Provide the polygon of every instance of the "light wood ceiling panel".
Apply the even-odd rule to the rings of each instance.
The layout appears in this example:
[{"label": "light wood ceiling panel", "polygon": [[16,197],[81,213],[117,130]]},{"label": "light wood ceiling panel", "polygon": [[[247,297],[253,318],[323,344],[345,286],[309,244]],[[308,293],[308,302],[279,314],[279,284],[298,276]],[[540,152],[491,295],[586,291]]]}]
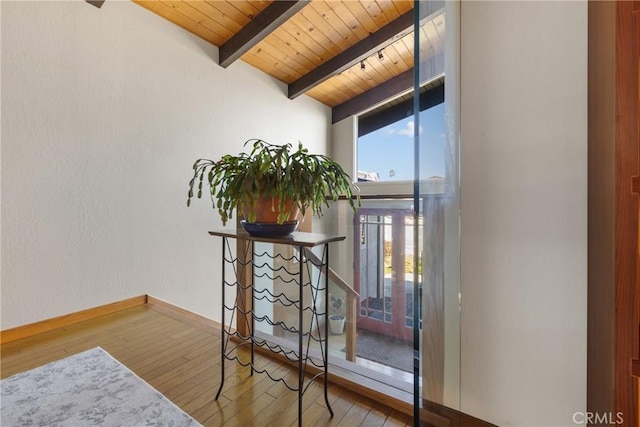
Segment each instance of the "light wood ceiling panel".
[{"label": "light wood ceiling panel", "polygon": [[[283,32],[291,37],[296,37],[300,32],[304,32],[305,35],[314,40],[316,46],[318,46],[316,64],[323,62],[323,56],[326,49],[332,55],[337,55],[344,49],[340,45],[342,41],[340,35],[334,29],[328,21],[323,18],[318,11],[313,1],[309,6],[305,7],[298,15],[291,18],[292,24],[291,28],[284,27]],[[295,33],[290,32],[295,28]]]},{"label": "light wood ceiling panel", "polygon": [[192,19],[177,11],[170,6],[160,1],[154,0],[148,0],[144,1],[138,0],[131,0],[135,3],[190,32],[195,35],[209,42],[214,45],[218,46],[224,42],[224,38],[216,31],[211,30],[202,25],[200,25]]},{"label": "light wood ceiling panel", "polygon": [[229,1],[211,1],[175,0],[171,1],[149,0],[131,0],[135,3],[178,25],[188,31],[219,47],[273,2],[264,0],[254,1],[239,0]]},{"label": "light wood ceiling panel", "polygon": [[[266,9],[274,0],[235,0],[231,1],[211,0],[207,0],[207,2],[212,3],[226,3],[241,12],[247,19],[245,24]],[[236,18],[239,18],[239,15],[235,15]]]},{"label": "light wood ceiling panel", "polygon": [[[332,13],[338,16],[347,28],[350,29],[357,40],[361,40],[367,37],[370,33],[360,21],[356,15],[348,8],[344,2],[330,2],[324,1],[311,4],[311,8],[317,8],[322,5],[326,8],[330,8]],[[348,37],[343,40],[350,45],[349,46],[353,44],[353,38],[349,39]],[[320,14],[321,18],[323,16],[321,12]]]},{"label": "light wood ceiling panel", "polygon": [[[329,106],[334,107],[349,100],[355,96],[359,95],[392,78],[412,68],[414,63],[413,51],[414,37],[412,32],[381,50],[384,58],[381,62],[376,54],[364,60],[365,70],[361,70],[361,64],[357,63],[350,68],[308,91],[307,95]],[[420,45],[422,58],[427,58],[441,52],[444,47],[444,15],[442,14],[425,23],[421,28],[421,38]]]},{"label": "light wood ceiling panel", "polygon": [[[290,69],[294,69],[292,63],[306,63],[305,68],[309,68],[309,63],[303,60],[295,60],[301,57],[311,62],[315,68],[367,37],[391,21],[387,16],[399,16],[412,8],[412,3],[404,1],[399,2],[387,1],[383,2],[343,0],[314,0],[243,56],[242,59],[271,75],[271,68],[283,63]],[[260,56],[262,50],[267,50],[278,43],[272,39],[278,39],[295,50],[295,55],[292,51],[277,61],[263,61],[254,60],[251,56]],[[281,81],[288,84],[305,74],[306,70],[301,68]],[[262,68],[257,64],[262,64]]]},{"label": "light wood ceiling panel", "polygon": [[345,6],[365,29],[368,33],[372,33],[380,28],[367,12],[365,8],[361,3],[357,1],[351,2],[345,2]]},{"label": "light wood ceiling panel", "polygon": [[[297,3],[296,11],[281,15],[280,26],[256,43],[248,45],[225,63],[225,68],[239,57],[245,62],[289,85],[296,83],[290,89],[290,96],[304,93],[331,107],[338,106],[413,68],[413,34],[404,22],[411,22],[408,15],[413,9],[413,0],[312,0],[308,3]],[[232,45],[239,38],[237,34],[263,12],[263,23],[276,4],[271,0],[132,0],[137,4],[170,21],[216,46],[221,47],[233,37]],[[442,50],[444,42],[444,13],[439,13],[421,27],[421,56],[426,57]],[[377,51],[370,54],[379,45],[385,60],[379,61]],[[360,62],[348,59],[354,57],[365,64],[365,70],[361,70]],[[371,37],[376,32],[377,38]]]}]

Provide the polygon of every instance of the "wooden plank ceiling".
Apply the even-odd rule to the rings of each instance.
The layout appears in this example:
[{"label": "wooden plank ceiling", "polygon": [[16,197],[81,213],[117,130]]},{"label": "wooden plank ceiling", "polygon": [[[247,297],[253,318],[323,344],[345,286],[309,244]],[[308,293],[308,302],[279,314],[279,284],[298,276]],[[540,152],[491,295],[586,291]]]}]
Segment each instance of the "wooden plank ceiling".
[{"label": "wooden plank ceiling", "polygon": [[[310,0],[296,1],[248,0],[175,0],[171,1],[149,0],[132,0],[136,3],[218,47],[220,54],[220,65],[227,68],[238,58],[288,85],[290,99],[305,94],[334,109],[334,121],[372,106],[382,100],[411,87],[412,83],[414,33],[413,28],[413,0]],[[445,16],[441,4],[424,13],[421,22],[421,58],[426,59],[440,57],[444,46]],[[431,77],[442,75],[441,60],[438,66],[431,70]]]}]

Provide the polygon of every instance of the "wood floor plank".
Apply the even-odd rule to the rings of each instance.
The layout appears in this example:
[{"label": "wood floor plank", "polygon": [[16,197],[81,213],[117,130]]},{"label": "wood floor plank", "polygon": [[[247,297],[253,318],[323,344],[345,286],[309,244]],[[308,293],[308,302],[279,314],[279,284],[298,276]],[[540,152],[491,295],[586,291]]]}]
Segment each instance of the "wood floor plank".
[{"label": "wood floor plank", "polygon": [[[135,368],[141,368],[151,363],[153,363],[164,357],[175,355],[174,351],[178,348],[175,346],[179,343],[169,340],[162,340],[155,343],[151,343],[141,348],[135,348],[135,344],[131,346],[137,351],[128,355],[124,355],[121,361],[135,371]],[[194,336],[181,342],[184,345],[189,344],[192,340],[196,340],[199,338]]]},{"label": "wood floor plank", "polygon": [[[250,375],[250,369],[230,360],[225,360],[225,374],[223,391],[218,400],[213,400],[221,382],[220,339],[218,335],[187,324],[154,310],[140,306],[85,321],[4,344],[0,348],[0,377],[4,378],[94,347],[100,346],[205,426],[297,426],[297,392],[288,390],[281,382],[274,382],[264,374]],[[335,414],[332,419],[325,405],[321,378],[310,386],[303,397],[303,425],[317,427],[363,425],[405,426],[410,422],[410,417],[361,396],[338,385],[329,384],[328,397]],[[259,369],[267,368],[272,375],[285,378],[293,385],[297,385],[297,367],[257,354],[254,362]],[[238,348],[237,354],[246,361],[249,354],[247,348]]]},{"label": "wood floor plank", "polygon": [[[268,395],[265,394],[256,399],[253,400],[249,406],[245,406],[229,418],[222,417],[219,421],[219,425],[243,427],[249,425],[256,425],[263,423],[258,416],[264,409],[272,405],[277,400]],[[224,409],[220,414],[224,414]]]},{"label": "wood floor plank", "polygon": [[188,400],[184,401],[177,400],[175,403],[185,411],[191,414],[195,418],[202,421],[210,417],[214,413],[218,411],[218,405],[222,404],[223,406],[231,402],[223,396],[219,397],[218,401],[214,400],[219,385],[212,382],[207,382],[205,389],[200,387],[199,391],[195,397],[187,396]]},{"label": "wood floor plank", "polygon": [[[257,393],[253,392],[253,398],[228,400],[230,403],[220,408],[220,410],[207,419],[207,423],[211,425],[225,425],[225,421],[233,418],[242,411],[250,411],[253,413],[259,413],[266,407],[274,403],[277,399],[265,393]],[[266,385],[267,381],[260,381],[255,387],[259,389],[262,388]],[[234,377],[238,380],[236,384],[246,380],[246,377],[241,379],[239,375]],[[224,387],[228,387],[226,383]]]},{"label": "wood floor plank", "polygon": [[0,374],[1,378],[5,378],[30,369],[34,367],[41,366],[62,358],[69,356],[64,350],[57,350],[49,354],[41,355],[37,357],[31,357],[20,360],[16,360],[11,363],[2,363],[0,370]]},{"label": "wood floor plank", "polygon": [[196,391],[205,383],[212,380],[217,375],[210,369],[193,371],[188,374],[181,377],[178,383],[173,384],[169,389],[162,390],[163,394],[171,400],[175,400],[187,393]]},{"label": "wood floor plank", "polygon": [[353,404],[343,419],[336,425],[339,427],[345,427],[358,426],[362,425],[364,420],[370,411],[373,405],[373,401],[362,396],[359,396]]},{"label": "wood floor plank", "polygon": [[150,384],[157,388],[170,381],[172,382],[179,381],[180,377],[184,375],[188,372],[197,369],[202,366],[204,370],[213,370],[217,366],[213,359],[207,354],[203,354],[198,357],[190,360],[184,359],[183,363],[172,369],[166,369],[162,367],[152,370],[148,374]]},{"label": "wood floor plank", "polygon": [[199,409],[189,413],[198,421],[206,427],[221,426],[214,419],[215,414],[219,413],[224,408],[232,403],[231,401],[222,396],[220,396],[218,400],[213,400],[213,396],[210,403],[201,407]]},{"label": "wood floor plank", "polygon": [[35,335],[4,343],[0,346],[2,353],[9,351],[14,348],[23,349],[27,348],[34,343],[38,344],[48,340],[53,340],[57,338],[69,336],[72,331],[80,329],[88,329],[99,328],[101,324],[105,324],[110,325],[118,321],[119,318],[124,319],[124,322],[128,322],[127,318],[141,308],[143,315],[146,308],[142,307],[136,307],[129,309],[125,309],[110,315],[102,316],[67,326],[40,333]]},{"label": "wood floor plank", "polygon": [[[274,427],[285,426],[297,421],[298,415],[298,411],[297,392],[291,392],[294,396],[294,403],[290,405],[283,411],[276,415],[268,425]],[[304,413],[310,406],[314,404],[317,397],[323,395],[323,388],[318,384],[312,384],[305,392],[302,397],[302,412]],[[328,414],[328,409],[325,409]]]},{"label": "wood floor plank", "polygon": [[314,427],[329,426],[335,426],[339,424],[351,408],[358,395],[346,389],[342,394],[340,398],[331,403],[335,415],[331,417],[328,411],[323,413],[314,424]]},{"label": "wood floor plank", "polygon": [[385,406],[380,406],[373,404],[369,412],[361,424],[368,427],[383,427],[391,411],[391,409]]},{"label": "wood floor plank", "polygon": [[[258,387],[261,392],[266,389],[271,385],[270,380],[265,374],[260,374],[254,373],[254,375],[248,374],[233,387],[225,387],[223,390],[222,395],[231,400],[244,399],[251,399],[255,389]],[[275,372],[280,368],[277,363],[268,363],[266,364],[261,364],[259,369],[269,369]]]},{"label": "wood floor plank", "polygon": [[258,414],[257,418],[260,420],[261,425],[266,426],[273,426],[276,421],[288,410],[293,407],[297,407],[297,393],[290,390],[283,390],[282,395],[276,397],[274,402],[268,407]]},{"label": "wood floor plank", "polygon": [[[330,404],[334,403],[341,397],[343,393],[347,391],[344,387],[339,386],[333,383],[329,383],[327,390],[328,392],[328,397]],[[321,396],[316,399],[316,403],[323,405],[325,404],[324,397],[325,396]]]},{"label": "wood floor plank", "polygon": [[407,425],[411,425],[410,421],[412,421],[409,416],[396,410],[392,410],[388,416],[383,426],[386,427],[403,427]]},{"label": "wood floor plank", "polygon": [[[303,419],[306,425],[313,425],[319,420],[321,416],[325,413],[329,414],[327,409],[325,405],[319,404],[314,402],[303,411]],[[290,427],[296,427],[298,424],[297,419],[289,424]]]}]

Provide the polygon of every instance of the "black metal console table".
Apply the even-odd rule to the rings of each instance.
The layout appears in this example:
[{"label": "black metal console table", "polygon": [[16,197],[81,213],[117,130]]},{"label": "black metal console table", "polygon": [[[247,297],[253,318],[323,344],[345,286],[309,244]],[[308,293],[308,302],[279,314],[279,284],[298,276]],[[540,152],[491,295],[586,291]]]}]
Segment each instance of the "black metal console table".
[{"label": "black metal console table", "polygon": [[[328,293],[329,243],[344,240],[345,236],[300,232],[295,232],[286,237],[261,237],[251,236],[241,229],[209,231],[210,235],[222,237],[222,297],[221,382],[215,398],[219,398],[224,385],[225,371],[225,360],[235,360],[242,365],[251,367],[251,373],[267,374],[273,381],[281,381],[288,389],[298,392],[298,425],[302,427],[302,400],[304,394],[314,380],[323,376],[325,403],[332,417],[334,415],[327,396],[328,375],[328,326],[329,298]],[[291,362],[297,363],[298,371],[297,384],[290,384],[283,378],[274,377],[268,370],[255,367],[254,354],[256,346],[282,356]],[[255,322],[264,322],[285,332],[297,334],[297,350],[291,350],[256,336]],[[264,300],[274,305],[278,304],[284,307],[296,307],[298,324],[294,326],[272,319],[269,315],[260,316],[255,309],[255,301]],[[298,291],[298,295],[273,292],[268,289],[257,290],[255,284],[256,277],[266,277],[272,281],[279,280],[294,284]],[[297,250],[290,257],[266,252],[256,255],[255,242],[273,243],[292,247]],[[250,346],[250,361],[242,361],[236,349],[246,345]],[[235,288],[236,296],[233,306],[226,304],[226,288]],[[305,383],[305,375],[308,365],[314,365],[319,372]],[[277,260],[297,265],[297,271],[292,271],[285,266],[273,267]],[[322,254],[316,257],[306,257],[306,253],[315,247],[321,248]],[[231,245],[230,240],[237,240],[237,249],[235,257]],[[308,327],[304,327],[304,315],[311,316]],[[311,357],[310,350],[314,346],[319,350],[314,352],[320,356]],[[310,301],[304,301],[305,288],[311,295]],[[228,280],[227,269],[230,265],[233,278]],[[313,266],[321,272],[314,280]],[[226,312],[231,312],[228,326],[226,325]],[[257,262],[266,257],[270,262]],[[233,324],[235,318],[236,323],[235,330]]]}]

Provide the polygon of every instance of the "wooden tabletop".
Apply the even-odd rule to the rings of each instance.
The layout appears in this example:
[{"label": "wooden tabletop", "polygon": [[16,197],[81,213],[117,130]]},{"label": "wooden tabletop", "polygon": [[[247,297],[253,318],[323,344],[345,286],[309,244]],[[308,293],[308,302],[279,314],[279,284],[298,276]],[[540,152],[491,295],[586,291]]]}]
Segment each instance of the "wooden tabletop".
[{"label": "wooden tabletop", "polygon": [[210,235],[215,236],[226,237],[259,242],[282,244],[297,246],[313,247],[327,243],[344,240],[346,236],[342,235],[331,235],[318,233],[300,232],[294,232],[287,236],[283,237],[266,237],[252,236],[242,229],[231,229],[209,231]]}]

